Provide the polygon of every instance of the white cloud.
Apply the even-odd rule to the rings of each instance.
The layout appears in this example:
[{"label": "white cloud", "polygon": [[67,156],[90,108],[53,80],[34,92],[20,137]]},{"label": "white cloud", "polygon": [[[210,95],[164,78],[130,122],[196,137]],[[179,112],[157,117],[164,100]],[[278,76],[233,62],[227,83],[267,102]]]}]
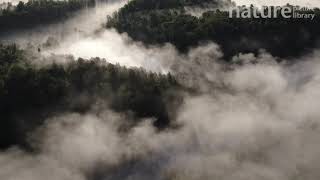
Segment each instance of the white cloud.
[{"label": "white cloud", "polygon": [[318,0],[232,0],[238,5],[248,5],[252,4],[262,6],[268,6],[272,5],[281,6],[288,4],[287,3],[295,5],[305,6],[312,7],[320,7],[320,1]]}]

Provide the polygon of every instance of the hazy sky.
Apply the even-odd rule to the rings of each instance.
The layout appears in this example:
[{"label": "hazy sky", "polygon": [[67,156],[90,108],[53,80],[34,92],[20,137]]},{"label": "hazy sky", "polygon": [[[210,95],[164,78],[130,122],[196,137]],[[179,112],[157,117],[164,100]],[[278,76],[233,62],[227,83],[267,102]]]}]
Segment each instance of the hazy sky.
[{"label": "hazy sky", "polygon": [[239,5],[247,5],[251,4],[260,5],[285,5],[287,3],[304,6],[313,6],[320,7],[320,0],[232,0],[235,2]]},{"label": "hazy sky", "polygon": [[[320,0],[232,0],[234,1],[239,5],[244,5],[242,4],[250,5],[248,4],[265,5],[285,5],[286,3],[295,4],[303,6],[315,6],[320,7]],[[20,1],[24,1],[25,2],[29,0],[0,0],[0,3],[5,2],[11,2],[14,4],[15,4]]]},{"label": "hazy sky", "polygon": [[12,4],[16,4],[20,1],[26,2],[29,0],[0,0],[0,3],[7,2],[11,2]]}]

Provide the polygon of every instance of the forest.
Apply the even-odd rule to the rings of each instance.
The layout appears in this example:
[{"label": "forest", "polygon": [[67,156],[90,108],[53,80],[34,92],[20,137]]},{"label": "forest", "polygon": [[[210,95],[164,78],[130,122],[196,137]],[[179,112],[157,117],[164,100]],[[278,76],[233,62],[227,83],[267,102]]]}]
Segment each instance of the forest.
[{"label": "forest", "polygon": [[[126,112],[136,118],[151,117],[156,118],[154,125],[160,128],[168,127],[175,114],[167,109],[183,102],[177,92],[182,89],[186,89],[170,73],[166,75],[148,72],[142,68],[129,68],[108,63],[106,59],[100,58],[85,59],[69,57],[66,65],[53,62],[43,67],[33,64],[37,56],[12,44],[6,45],[0,44],[0,109],[2,123],[0,139],[0,148],[6,148],[16,144],[28,148],[26,140],[27,134],[43,124],[43,120],[55,114],[60,114],[66,112],[74,112],[87,113],[98,102],[118,112]],[[203,12],[202,17],[196,17],[187,13],[184,7],[213,5],[218,6],[222,4],[220,1],[212,0],[133,0],[107,18],[106,28],[114,28],[121,33],[126,32],[134,41],[141,41],[147,45],[171,43],[180,51],[184,52],[193,47],[211,40],[219,44],[227,61],[239,53],[253,52],[258,53],[263,49],[278,57],[295,57],[312,50],[317,44],[317,40],[320,33],[320,10],[315,7],[314,12],[318,16],[312,21],[279,18],[277,19],[250,19],[228,18],[228,12],[221,10]],[[72,13],[89,6],[94,6],[95,1],[79,0],[64,1],[38,0],[37,1],[19,2],[16,6],[3,9],[0,18],[0,26],[1,32],[30,27],[53,21],[60,21],[66,18]],[[230,1],[225,1],[223,5],[235,5]],[[77,97],[81,97],[79,101],[74,101]],[[54,58],[63,58],[58,56]]]},{"label": "forest", "polygon": [[[277,1],[262,0],[94,0],[5,0],[0,6],[0,180],[196,180],[315,180],[320,178],[319,140],[320,136],[320,60],[320,1],[281,0]],[[310,6],[309,10],[299,12],[315,15],[315,19],[283,18],[232,18],[229,13],[231,8],[259,8],[263,3],[273,8],[292,8]]]},{"label": "forest", "polygon": [[25,3],[20,1],[16,6],[10,5],[3,9],[0,9],[0,33],[4,33],[6,31],[15,30],[23,28],[29,28],[37,25],[38,26],[46,24],[65,20],[77,11],[90,7],[92,7],[96,4],[94,0],[71,0],[65,1],[43,0],[39,0],[33,1],[31,0]]},{"label": "forest", "polygon": [[[151,9],[148,4],[149,0],[134,0],[112,15],[108,17],[106,28],[116,28],[120,33],[127,32],[134,40],[141,41],[148,44],[169,43],[173,44],[182,51],[185,51],[192,47],[208,41],[214,41],[220,45],[227,59],[241,52],[253,52],[258,53],[262,48],[277,57],[286,58],[300,56],[311,51],[317,44],[317,40],[319,37],[320,18],[319,17],[320,11],[317,7],[312,11],[316,15],[314,20],[293,19],[279,18],[229,18],[229,11],[217,10],[204,12],[201,17],[196,17],[189,14],[182,8],[178,8],[178,5],[174,6],[169,5],[166,1],[157,1],[160,3],[168,4],[167,8],[160,8],[165,5],[153,6]],[[200,5],[207,1],[200,1],[196,4]],[[185,6],[191,4],[187,0]],[[179,1],[173,1],[178,3]]]},{"label": "forest", "polygon": [[[170,103],[179,103],[181,100],[173,93],[181,88],[175,79],[171,74],[164,75],[155,73],[147,72],[143,69],[130,69],[108,63],[105,59],[94,58],[89,60],[81,59],[74,60],[72,58],[64,65],[53,63],[44,67],[38,67],[32,63],[31,59],[26,52],[20,49],[15,45],[0,45],[0,111],[1,115],[0,144],[0,148],[5,148],[15,144],[17,145],[28,146],[25,141],[26,134],[42,124],[44,119],[55,114],[71,112],[87,113],[97,102],[101,106],[109,107],[114,110],[120,112],[128,112],[131,116],[139,118],[148,117],[155,117],[155,125],[160,128],[168,126],[170,122],[170,115],[168,109],[170,105],[166,99],[170,99]],[[130,122],[133,124],[138,122]],[[80,99],[76,101],[73,99]]]}]

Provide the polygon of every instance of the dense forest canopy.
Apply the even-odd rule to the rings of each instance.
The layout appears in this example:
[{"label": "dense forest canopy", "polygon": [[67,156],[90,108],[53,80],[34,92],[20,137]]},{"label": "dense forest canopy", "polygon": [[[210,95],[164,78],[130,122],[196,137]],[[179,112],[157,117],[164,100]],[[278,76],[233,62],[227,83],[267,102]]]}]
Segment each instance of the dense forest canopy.
[{"label": "dense forest canopy", "polygon": [[105,60],[97,58],[89,60],[82,59],[74,60],[70,59],[66,64],[58,64],[54,63],[41,67],[37,66],[32,63],[32,56],[26,52],[20,49],[15,45],[0,45],[0,112],[1,116],[0,139],[0,148],[4,148],[14,144],[25,145],[26,134],[35,128],[43,124],[44,119],[50,115],[68,112],[75,112],[84,113],[91,110],[95,103],[99,103],[116,111],[121,112],[130,112],[131,115],[138,118],[147,117],[152,117],[156,118],[154,123],[157,127],[162,128],[168,125],[170,120],[168,108],[170,104],[164,99],[171,98],[170,102],[179,101],[178,97],[173,95],[173,91],[179,89],[179,85],[173,76],[169,74],[165,75],[150,73],[142,69],[130,69],[116,65],[109,64]]},{"label": "dense forest canopy", "polygon": [[[40,67],[32,63],[33,56],[22,50],[15,45],[0,45],[0,109],[2,116],[1,136],[0,147],[7,147],[13,144],[24,145],[26,133],[43,123],[43,119],[51,113],[72,112],[86,112],[98,101],[120,112],[131,112],[136,117],[156,117],[155,126],[164,127],[170,124],[170,113],[168,109],[168,103],[165,99],[171,97],[171,102],[179,102],[179,97],[174,97],[172,93],[181,87],[171,74],[165,75],[150,73],[142,69],[131,69],[107,63],[103,58],[69,60],[64,64],[53,63]],[[106,28],[114,28],[121,33],[126,32],[134,40],[143,42],[147,44],[161,44],[169,42],[176,46],[181,52],[185,52],[190,48],[208,41],[213,41],[219,44],[227,60],[239,53],[257,52],[264,48],[273,55],[281,57],[296,57],[316,47],[320,32],[320,10],[316,8],[312,11],[317,15],[313,21],[305,20],[279,18],[275,19],[254,19],[230,18],[227,11],[218,10],[205,12],[198,18],[187,13],[185,7],[210,5],[216,7],[223,5],[234,6],[231,1],[208,0],[131,0],[117,12],[107,18]],[[31,0],[26,3],[21,2],[14,6],[9,6],[1,11],[0,20],[0,30],[2,31],[31,26],[64,19],[77,10],[96,5],[94,0],[74,0],[64,1],[42,0]],[[73,101],[74,97],[82,97],[77,102]],[[21,116],[27,117],[22,121]]]},{"label": "dense forest canopy", "polygon": [[69,0],[65,1],[45,0],[30,0],[25,3],[21,1],[15,6],[10,5],[3,9],[0,9],[0,33],[6,31],[22,28],[31,27],[38,25],[49,24],[47,23],[53,22],[62,21],[71,16],[75,12],[85,8],[93,7],[95,4],[95,0]]},{"label": "dense forest canopy", "polygon": [[[13,144],[26,145],[26,133],[41,125],[44,119],[53,113],[72,112],[87,112],[98,102],[107,106],[118,112],[130,112],[136,118],[151,117],[156,117],[155,125],[160,128],[168,126],[172,118],[168,109],[170,104],[182,101],[174,92],[182,87],[171,74],[165,75],[150,73],[142,69],[131,69],[107,63],[104,59],[97,58],[89,59],[70,59],[64,64],[53,63],[40,67],[32,62],[37,58],[14,45],[0,45],[0,108],[2,119],[0,147],[5,148]],[[187,13],[185,7],[210,5],[217,8],[221,5],[235,6],[231,1],[205,0],[131,0],[117,12],[107,18],[107,28],[114,28],[122,33],[126,31],[133,40],[141,41],[147,44],[161,44],[169,42],[176,46],[181,52],[185,52],[190,48],[208,41],[213,41],[219,44],[227,60],[238,53],[257,52],[264,48],[273,55],[281,57],[294,57],[302,54],[317,46],[317,42],[320,32],[320,9],[312,10],[317,16],[313,21],[281,18],[273,19],[252,19],[230,18],[227,11],[218,10],[205,12],[198,18]],[[59,1],[47,0],[31,0],[26,3],[21,2],[14,7],[10,6],[2,10],[0,17],[0,27],[1,31],[31,26],[58,20],[62,20],[73,12],[89,6],[94,6],[95,1],[81,0]],[[165,100],[170,98],[170,102]]]},{"label": "dense forest canopy", "polygon": [[[122,8],[116,13],[112,17],[108,16],[107,28],[115,28],[121,33],[126,32],[135,40],[150,44],[165,43],[170,42],[183,52],[192,46],[196,46],[203,42],[210,41],[214,41],[220,45],[227,59],[241,52],[257,52],[263,48],[275,56],[287,58],[298,56],[308,52],[318,45],[320,25],[320,10],[316,7],[312,13],[316,14],[316,18],[312,20],[308,19],[280,18],[229,18],[229,11],[218,10],[205,12],[201,17],[195,17],[185,12],[185,9],[176,9],[172,8],[171,3],[176,2],[182,7],[191,4],[187,1],[171,1],[169,4],[164,1],[157,1],[167,5],[155,6],[149,6],[147,0],[134,0]],[[207,1],[201,1],[202,3]]]},{"label": "dense forest canopy", "polygon": [[230,1],[232,0],[132,0],[127,3],[122,9],[121,7],[121,12],[126,13],[140,11],[159,9],[179,9],[183,8],[187,6],[208,6],[208,5],[212,6],[216,6],[218,7],[224,5],[235,5]]},{"label": "dense forest canopy", "polygon": [[[314,19],[276,18],[230,18],[228,8],[237,6],[230,0],[24,0],[20,2],[14,0],[16,5],[0,4],[0,179],[8,180],[213,180],[315,180],[320,178],[319,141],[320,137],[320,88],[319,84],[320,70],[319,36],[320,32],[320,8],[300,12],[316,15]],[[284,4],[281,8],[295,8],[285,1],[298,2],[299,0],[276,0]],[[253,5],[246,8],[254,9]]]}]

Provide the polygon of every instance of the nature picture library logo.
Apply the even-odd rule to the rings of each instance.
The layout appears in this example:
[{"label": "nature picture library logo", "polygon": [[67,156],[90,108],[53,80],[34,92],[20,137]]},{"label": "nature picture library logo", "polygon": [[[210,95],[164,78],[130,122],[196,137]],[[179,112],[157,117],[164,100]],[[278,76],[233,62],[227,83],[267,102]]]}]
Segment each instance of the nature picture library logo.
[{"label": "nature picture library logo", "polygon": [[316,15],[313,9],[310,9],[306,7],[292,6],[264,6],[261,8],[256,7],[252,6],[248,7],[244,6],[240,6],[235,8],[231,8],[229,11],[229,18],[280,18],[307,19],[312,20],[314,19]]}]

